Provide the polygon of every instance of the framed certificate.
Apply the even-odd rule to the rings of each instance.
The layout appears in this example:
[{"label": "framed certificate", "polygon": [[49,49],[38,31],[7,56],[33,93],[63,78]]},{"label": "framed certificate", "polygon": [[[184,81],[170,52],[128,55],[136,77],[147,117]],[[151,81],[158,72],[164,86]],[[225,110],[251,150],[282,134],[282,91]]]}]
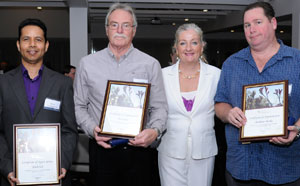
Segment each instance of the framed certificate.
[{"label": "framed certificate", "polygon": [[114,81],[108,80],[107,86],[100,123],[101,135],[120,138],[133,138],[142,131],[144,123],[146,117],[145,117],[148,101],[150,89],[150,84],[144,83],[128,82]]},{"label": "framed certificate", "polygon": [[60,180],[58,179],[60,171],[60,124],[54,123],[47,124],[14,124],[13,128],[14,130],[14,147],[13,151],[14,159],[13,157],[14,169],[15,176],[19,181],[21,183],[16,185],[27,185],[60,184]]},{"label": "framed certificate", "polygon": [[240,141],[245,142],[260,140],[268,140],[273,137],[287,137],[287,125],[288,119],[287,115],[288,105],[288,80],[278,81],[243,86],[243,92],[242,107],[244,112],[247,119],[247,124],[240,128]]}]

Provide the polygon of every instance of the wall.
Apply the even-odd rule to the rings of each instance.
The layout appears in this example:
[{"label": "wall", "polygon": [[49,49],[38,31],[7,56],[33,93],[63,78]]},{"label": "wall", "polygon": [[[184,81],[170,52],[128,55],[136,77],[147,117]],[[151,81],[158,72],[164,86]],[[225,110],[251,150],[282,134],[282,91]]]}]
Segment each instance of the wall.
[{"label": "wall", "polygon": [[0,38],[16,38],[18,35],[18,26],[20,22],[27,18],[38,18],[42,20],[46,25],[48,29],[48,38],[69,38],[69,13],[68,8],[45,8],[41,11],[37,10],[34,8],[9,8],[0,8],[0,21],[1,27]]}]

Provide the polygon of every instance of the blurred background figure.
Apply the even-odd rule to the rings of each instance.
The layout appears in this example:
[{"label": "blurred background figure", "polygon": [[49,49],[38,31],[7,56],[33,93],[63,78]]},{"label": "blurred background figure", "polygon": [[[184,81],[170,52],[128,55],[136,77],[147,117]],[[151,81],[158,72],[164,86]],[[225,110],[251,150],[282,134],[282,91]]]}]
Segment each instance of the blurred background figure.
[{"label": "blurred background figure", "polygon": [[171,49],[170,57],[171,61],[170,60],[169,65],[172,65],[176,63],[177,61],[177,56],[176,51],[175,44],[174,44]]},{"label": "blurred background figure", "polygon": [[220,74],[220,69],[207,64],[203,52],[205,44],[203,40],[203,31],[195,24],[183,24],[177,29],[175,37],[175,46],[178,59],[176,64],[163,69],[163,77],[168,105],[169,110],[167,121],[167,129],[161,140],[158,150],[158,158],[160,178],[162,186],[200,186],[211,186],[213,174],[215,157],[217,153],[217,146],[214,128],[214,98]]},{"label": "blurred background figure", "polygon": [[8,67],[8,63],[6,61],[2,61],[1,63],[0,61],[0,74],[3,74],[7,71]]},{"label": "blurred background figure", "polygon": [[68,65],[64,67],[63,75],[64,73],[64,75],[69,77],[72,78],[73,82],[74,80],[76,71],[76,67],[71,65]]}]

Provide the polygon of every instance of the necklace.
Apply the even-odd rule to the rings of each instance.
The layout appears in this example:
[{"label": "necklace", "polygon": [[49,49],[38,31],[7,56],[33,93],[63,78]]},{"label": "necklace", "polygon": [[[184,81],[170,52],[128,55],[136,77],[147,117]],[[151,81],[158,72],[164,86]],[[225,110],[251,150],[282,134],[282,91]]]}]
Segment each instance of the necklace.
[{"label": "necklace", "polygon": [[181,70],[179,70],[179,72],[182,76],[183,79],[190,79],[188,80],[196,78],[197,76],[200,72],[200,70],[196,70],[198,71],[194,74],[190,75],[183,74]]}]

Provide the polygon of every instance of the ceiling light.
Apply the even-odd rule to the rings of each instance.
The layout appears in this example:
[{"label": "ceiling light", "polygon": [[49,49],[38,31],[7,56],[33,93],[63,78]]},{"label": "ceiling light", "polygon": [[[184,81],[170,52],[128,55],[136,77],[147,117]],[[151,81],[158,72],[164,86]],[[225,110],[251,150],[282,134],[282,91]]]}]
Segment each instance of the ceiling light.
[{"label": "ceiling light", "polygon": [[208,12],[208,10],[206,9],[204,9],[203,12]]},{"label": "ceiling light", "polygon": [[161,22],[160,18],[156,17],[155,16],[152,20],[151,18],[151,24],[157,25],[161,24]]},{"label": "ceiling light", "polygon": [[43,9],[40,5],[39,7],[38,5],[37,10],[42,10]]},{"label": "ceiling light", "polygon": [[280,33],[283,34],[285,32],[282,30],[280,30]]},{"label": "ceiling light", "polygon": [[171,24],[174,26],[177,24],[174,22]]},{"label": "ceiling light", "polygon": [[184,21],[188,22],[190,20],[187,18],[185,18]]},{"label": "ceiling light", "polygon": [[230,30],[231,33],[235,32],[235,30],[231,29],[233,30]]}]

